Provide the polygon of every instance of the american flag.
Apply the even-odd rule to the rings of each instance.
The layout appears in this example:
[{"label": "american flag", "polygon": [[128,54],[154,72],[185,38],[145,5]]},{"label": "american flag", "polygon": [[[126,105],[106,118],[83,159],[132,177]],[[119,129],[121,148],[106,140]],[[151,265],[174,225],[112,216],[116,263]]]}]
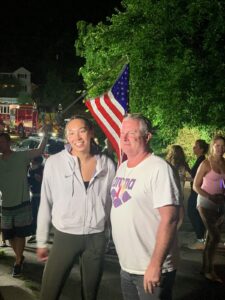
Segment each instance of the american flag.
[{"label": "american flag", "polygon": [[123,118],[128,109],[129,87],[129,66],[127,63],[124,67],[121,73],[115,83],[109,91],[100,96],[86,101],[85,104],[88,108],[92,115],[107,137],[112,145],[117,155],[119,165],[122,161],[122,156],[120,146],[120,129]]}]

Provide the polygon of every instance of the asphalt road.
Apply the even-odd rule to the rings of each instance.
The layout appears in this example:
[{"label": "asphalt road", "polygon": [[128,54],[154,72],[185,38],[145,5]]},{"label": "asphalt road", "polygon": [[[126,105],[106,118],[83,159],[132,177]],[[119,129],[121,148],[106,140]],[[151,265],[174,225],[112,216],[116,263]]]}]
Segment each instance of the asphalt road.
[{"label": "asphalt road", "polygon": [[[180,265],[177,274],[174,290],[174,295],[173,300],[225,300],[225,248],[218,248],[216,255],[216,271],[224,281],[224,284],[220,284],[212,283],[205,279],[200,273],[201,268],[202,250],[190,250],[187,245],[194,241],[194,233],[186,216],[185,220],[179,232],[180,260]],[[10,247],[4,248],[0,250],[0,291],[4,300],[30,300],[39,299],[39,293],[44,265],[36,261],[35,249],[36,251],[36,244],[27,244],[24,255],[26,259],[24,264],[23,277],[16,279],[11,276],[11,272],[14,261],[13,251]],[[98,300],[122,300],[122,296],[120,286],[120,277],[119,275],[120,269],[117,256],[112,252],[105,255],[105,264],[103,276],[99,291]],[[78,264],[75,264],[67,281],[63,290],[60,300],[81,300],[80,291],[80,280]],[[222,239],[225,243],[225,229],[224,227]]]}]

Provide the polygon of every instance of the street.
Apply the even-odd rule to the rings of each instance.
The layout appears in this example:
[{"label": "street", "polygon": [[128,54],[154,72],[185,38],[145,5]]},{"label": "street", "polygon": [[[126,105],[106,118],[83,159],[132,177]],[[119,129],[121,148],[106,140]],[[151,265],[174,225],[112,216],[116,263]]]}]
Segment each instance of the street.
[{"label": "street", "polygon": [[[180,266],[178,270],[174,290],[174,295],[173,300],[225,300],[225,284],[212,283],[205,279],[200,273],[201,268],[202,250],[190,250],[187,246],[194,241],[194,235],[190,224],[186,216],[184,222],[179,232],[180,260]],[[44,265],[36,261],[36,244],[27,244],[25,250],[24,276],[18,279],[11,277],[11,271],[14,261],[13,252],[10,247],[2,248],[0,258],[0,289],[4,300],[26,300],[39,299],[39,294],[42,274]],[[103,276],[100,286],[98,300],[122,300],[122,296],[120,286],[120,279],[119,275],[120,269],[117,256],[113,253],[111,254],[105,254],[105,264]],[[75,264],[67,281],[63,290],[60,300],[73,300],[71,299],[81,300],[80,291],[80,281],[78,264]],[[216,262],[216,270],[225,283],[225,247],[217,249]],[[222,240],[225,241],[225,230],[223,230]]]}]

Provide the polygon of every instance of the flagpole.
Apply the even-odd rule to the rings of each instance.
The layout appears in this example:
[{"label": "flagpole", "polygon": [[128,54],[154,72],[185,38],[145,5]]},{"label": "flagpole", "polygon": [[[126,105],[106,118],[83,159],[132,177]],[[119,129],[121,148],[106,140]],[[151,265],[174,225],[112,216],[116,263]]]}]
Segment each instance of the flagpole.
[{"label": "flagpole", "polygon": [[[79,96],[63,110],[62,110],[61,114],[63,115],[64,114],[73,106],[80,100],[86,96],[87,95],[89,90],[95,86],[97,86],[99,82],[105,79],[106,77],[107,79],[108,74],[111,73],[111,69],[110,69],[90,86],[85,90],[81,92],[83,93]],[[119,63],[124,62],[124,57],[118,61],[117,64],[121,64]],[[130,62],[129,61],[127,54],[125,57],[127,62],[126,63]],[[124,68],[123,69],[124,71]]]},{"label": "flagpole", "polygon": [[81,95],[79,96],[71,103],[61,112],[61,114],[65,114],[68,110],[80,100],[86,96],[87,95],[87,91],[83,91]]}]

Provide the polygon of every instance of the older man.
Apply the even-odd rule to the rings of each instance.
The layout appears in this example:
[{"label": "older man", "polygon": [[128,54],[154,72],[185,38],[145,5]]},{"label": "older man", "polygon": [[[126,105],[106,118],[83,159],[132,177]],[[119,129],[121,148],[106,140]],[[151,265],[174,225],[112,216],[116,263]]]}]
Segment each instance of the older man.
[{"label": "older man", "polygon": [[176,232],[180,197],[180,193],[175,181],[172,169],[164,160],[157,156],[150,153],[148,143],[152,136],[152,129],[150,121],[144,117],[138,114],[130,114],[123,119],[120,140],[122,149],[128,158],[119,168],[112,185],[111,192],[113,203],[111,214],[112,229],[113,237],[119,258],[121,269],[121,282],[123,294],[125,300],[136,300],[161,299],[168,300],[172,299],[172,288],[174,281],[176,272],[178,255],[176,241]]},{"label": "older man", "polygon": [[2,232],[5,240],[9,240],[10,244],[14,250],[16,258],[12,274],[15,277],[20,276],[21,274],[24,258],[23,254],[25,243],[25,237],[32,235],[32,215],[27,178],[27,172],[30,160],[41,155],[45,147],[47,140],[47,136],[44,137],[37,149],[15,152],[10,149],[11,142],[10,137],[7,133],[0,133],[0,153],[3,153],[0,156],[0,190],[2,193]]}]

